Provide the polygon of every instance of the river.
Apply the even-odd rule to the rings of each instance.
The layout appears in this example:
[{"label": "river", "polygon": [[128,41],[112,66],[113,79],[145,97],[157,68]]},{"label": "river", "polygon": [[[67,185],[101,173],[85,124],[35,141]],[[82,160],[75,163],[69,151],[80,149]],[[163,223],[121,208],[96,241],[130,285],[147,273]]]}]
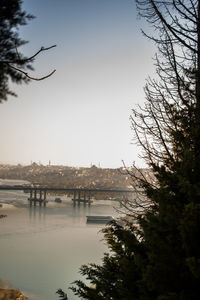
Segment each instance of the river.
[{"label": "river", "polygon": [[[104,241],[102,241],[103,236],[100,231],[104,225],[98,224],[86,224],[86,215],[112,215],[117,217],[118,213],[114,207],[115,202],[99,200],[91,204],[90,206],[81,204],[74,207],[71,199],[65,197],[61,197],[63,203],[55,203],[55,197],[47,195],[49,201],[46,207],[29,207],[27,199],[28,195],[20,191],[0,191],[0,203],[3,205],[0,208],[0,214],[8,214],[6,218],[0,219],[0,279],[7,280],[12,284],[13,288],[19,288],[31,300],[55,300],[59,298],[55,291],[59,288],[64,289],[67,293],[70,300],[79,299],[68,288],[75,279],[82,279],[79,273],[79,268],[82,264],[89,263],[101,263],[101,259],[107,248]],[[0,180],[0,184],[19,184],[23,181]]]}]

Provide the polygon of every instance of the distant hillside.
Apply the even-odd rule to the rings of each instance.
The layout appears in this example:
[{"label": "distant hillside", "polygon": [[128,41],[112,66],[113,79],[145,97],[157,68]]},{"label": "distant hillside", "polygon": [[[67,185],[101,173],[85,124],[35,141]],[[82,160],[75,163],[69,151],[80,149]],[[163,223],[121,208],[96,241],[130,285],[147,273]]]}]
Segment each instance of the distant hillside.
[{"label": "distant hillside", "polygon": [[34,163],[32,165],[26,166],[19,165],[15,166],[9,165],[0,165],[0,178],[5,179],[16,179],[27,180],[34,184],[37,184],[56,187],[64,187],[69,188],[73,187],[78,188],[111,188],[128,189],[132,187],[131,183],[131,179],[126,173],[124,168],[114,169],[104,168],[106,169],[99,168],[95,166],[88,168],[78,168],[62,166],[45,166]]}]

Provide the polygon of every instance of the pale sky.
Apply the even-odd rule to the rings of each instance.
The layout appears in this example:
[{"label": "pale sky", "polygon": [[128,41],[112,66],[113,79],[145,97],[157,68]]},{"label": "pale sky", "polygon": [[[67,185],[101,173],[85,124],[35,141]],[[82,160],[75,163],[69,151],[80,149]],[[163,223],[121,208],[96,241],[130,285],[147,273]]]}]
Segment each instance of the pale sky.
[{"label": "pale sky", "polygon": [[8,101],[0,105],[0,137],[1,141],[0,154],[0,163],[13,163],[29,164],[33,161],[48,165],[49,159],[52,164],[61,164],[71,166],[83,166],[88,167],[92,164],[113,168],[122,167],[122,159],[130,167],[134,160],[140,167],[144,164],[138,160],[137,156],[140,151],[136,145],[132,144],[132,134],[130,119],[131,109],[138,103],[143,103],[145,98],[143,90],[145,80],[153,71],[153,45],[142,36],[139,28],[144,27],[143,21],[138,20],[134,1],[128,0],[24,0],[24,7],[28,13],[31,13],[37,17],[21,29],[21,36],[30,43],[20,50],[26,55],[31,55],[42,46],[48,47],[56,43],[57,47],[38,56],[34,64],[35,72],[29,74],[37,77],[45,75],[55,68],[56,72],[53,76],[43,81],[18,86],[12,85],[13,90],[18,94],[18,98],[9,97]]}]

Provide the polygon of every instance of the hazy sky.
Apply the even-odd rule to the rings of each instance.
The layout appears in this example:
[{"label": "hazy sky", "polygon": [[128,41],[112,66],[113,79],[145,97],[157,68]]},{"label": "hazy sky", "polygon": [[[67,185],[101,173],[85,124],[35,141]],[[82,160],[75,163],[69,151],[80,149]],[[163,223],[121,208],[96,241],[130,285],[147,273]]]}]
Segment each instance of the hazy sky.
[{"label": "hazy sky", "polygon": [[33,14],[37,17],[21,29],[21,36],[30,43],[20,50],[26,55],[31,55],[42,46],[50,46],[56,43],[57,47],[38,56],[34,65],[36,70],[30,75],[37,76],[42,76],[56,68],[56,72],[53,76],[43,81],[13,87],[19,98],[10,97],[8,101],[0,105],[0,137],[1,141],[0,154],[0,163],[19,163],[28,164],[32,161],[44,163],[46,165],[50,159],[52,164],[62,164],[72,166],[88,166],[92,163],[104,167],[121,167],[123,159],[129,167],[133,161],[139,162],[137,156],[139,151],[137,146],[132,144],[132,134],[130,120],[131,109],[138,103],[144,103],[144,94],[143,89],[147,76],[152,73],[152,68],[153,45],[142,36],[140,29],[143,25],[143,21],[138,20],[134,1],[129,0],[24,0],[24,8],[28,12]]}]

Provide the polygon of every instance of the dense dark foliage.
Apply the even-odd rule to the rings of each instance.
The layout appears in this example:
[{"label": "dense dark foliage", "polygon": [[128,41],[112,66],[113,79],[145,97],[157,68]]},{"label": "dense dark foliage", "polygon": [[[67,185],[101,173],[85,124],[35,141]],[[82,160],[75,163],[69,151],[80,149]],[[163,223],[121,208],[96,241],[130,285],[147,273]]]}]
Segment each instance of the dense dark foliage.
[{"label": "dense dark foliage", "polygon": [[[141,272],[137,265],[137,259],[145,258],[144,244],[139,242],[138,241],[134,234],[134,228],[127,221],[125,229],[114,221],[108,227],[103,230],[105,234],[105,238],[112,253],[112,254],[104,254],[103,262],[101,266],[93,264],[89,265],[90,266],[85,265],[81,267],[81,274],[85,276],[91,282],[91,286],[89,287],[81,281],[76,281],[78,288],[71,288],[75,293],[85,299],[97,299],[101,300],[106,299],[132,299],[132,295],[139,295],[140,291]],[[137,257],[132,253],[137,252]]]},{"label": "dense dark foliage", "polygon": [[[131,207],[132,219],[137,221],[137,226],[130,223],[119,225],[115,222],[104,229],[105,238],[112,251],[104,256],[102,266],[92,265],[82,267],[81,272],[90,282],[89,286],[81,281],[76,281],[73,289],[75,293],[84,299],[143,300],[193,300],[200,299],[200,152],[200,0],[171,0],[167,1],[151,0],[136,0],[140,15],[145,18],[153,28],[154,35],[144,34],[156,43],[158,50],[155,60],[157,79],[149,79],[145,88],[146,96],[145,106],[133,110],[132,123],[136,139],[142,150],[142,155],[154,174],[154,180],[148,180],[143,176],[139,177],[132,174],[135,185],[136,181],[144,190],[146,195],[151,202],[140,216]],[[136,204],[140,205],[145,200],[141,198]]]},{"label": "dense dark foliage", "polygon": [[58,289],[56,293],[57,293],[62,300],[68,300],[68,298],[67,294],[60,289]]},{"label": "dense dark foliage", "polygon": [[26,57],[24,57],[22,53],[19,52],[18,48],[27,42],[20,38],[18,30],[21,25],[26,25],[28,20],[32,19],[34,17],[22,10],[22,0],[0,0],[0,102],[7,100],[8,95],[17,96],[14,92],[10,90],[9,85],[9,80],[10,80],[18,84],[25,82],[26,84],[29,80],[24,74],[15,70],[8,65],[13,64],[17,67],[24,69],[32,69],[30,61],[26,61]]}]

